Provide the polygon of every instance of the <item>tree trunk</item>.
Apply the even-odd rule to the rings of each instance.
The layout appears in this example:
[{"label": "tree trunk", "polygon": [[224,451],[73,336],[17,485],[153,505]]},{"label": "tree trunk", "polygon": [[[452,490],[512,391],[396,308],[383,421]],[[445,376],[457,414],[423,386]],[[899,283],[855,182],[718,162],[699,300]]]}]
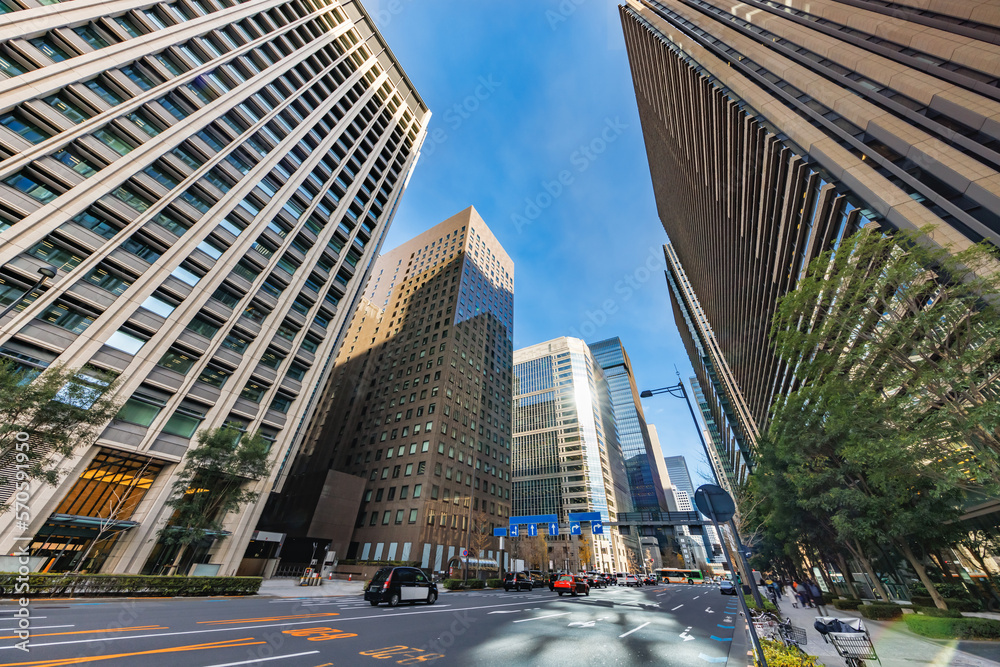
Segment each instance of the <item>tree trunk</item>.
[{"label": "tree trunk", "polygon": [[872,582],[877,594],[881,596],[885,601],[889,601],[890,597],[883,584],[876,574],[870,561],[861,548],[859,544],[855,541],[852,551],[861,563],[864,570]]},{"label": "tree trunk", "polygon": [[850,596],[855,599],[860,599],[852,578],[850,570],[847,565],[846,559],[842,553],[836,554],[837,564],[845,581],[845,585]]},{"label": "tree trunk", "polygon": [[904,556],[916,572],[920,580],[928,591],[937,608],[946,610],[948,608],[944,599],[934,586],[928,575],[924,566],[914,555],[908,543],[901,539],[897,544]]}]

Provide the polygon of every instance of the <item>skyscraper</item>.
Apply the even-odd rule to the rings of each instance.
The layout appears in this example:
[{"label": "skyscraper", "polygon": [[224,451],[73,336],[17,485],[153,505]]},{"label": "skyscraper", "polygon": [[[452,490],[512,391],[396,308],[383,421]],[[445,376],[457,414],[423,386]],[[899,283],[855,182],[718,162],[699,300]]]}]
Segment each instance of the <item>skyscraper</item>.
[{"label": "skyscraper", "polygon": [[[96,522],[114,495],[128,497],[125,528],[93,550],[84,570],[170,572],[173,551],[158,540],[158,530],[169,521],[171,486],[197,431],[227,425],[270,439],[271,474],[246,488],[266,494],[313,408],[314,399],[386,232],[424,139],[429,112],[358,1],[314,0],[76,3],[50,4],[2,0],[0,42],[0,306],[16,302],[44,264],[59,270],[47,287],[29,294],[0,325],[0,354],[30,370],[63,364],[121,376],[122,411],[97,439],[61,465],[67,474],[57,486],[32,489],[31,552],[47,559],[47,571],[69,570],[97,534]],[[263,504],[225,516],[226,539],[202,545],[194,558],[203,573],[233,574],[240,562]],[[0,550],[10,552],[16,532],[7,522],[0,533]]]},{"label": "skyscraper", "polygon": [[[555,514],[565,526],[570,512],[600,512],[605,524],[617,521],[619,512],[630,512],[631,504],[624,458],[617,434],[609,384],[600,365],[589,347],[580,339],[563,337],[514,351],[514,417],[513,487],[515,516]],[[629,563],[624,541],[616,528],[609,527],[603,535],[580,536],[590,542],[593,565],[607,571],[627,571]],[[561,533],[557,538],[549,538],[550,558],[557,567],[587,567],[579,558],[580,540]]]},{"label": "skyscraper", "polygon": [[[282,532],[299,541],[336,541],[339,534],[328,518],[349,513],[355,525],[339,556],[352,559],[418,561],[422,567],[440,571],[464,548],[496,558],[492,527],[506,526],[511,504],[511,412],[513,293],[513,263],[481,217],[470,207],[379,257],[348,330],[313,424],[279,494],[273,497],[260,527]],[[354,505],[328,501],[343,481],[336,473],[362,480]]]},{"label": "skyscraper", "polygon": [[637,511],[668,509],[654,454],[651,441],[629,358],[619,338],[615,337],[588,345],[594,357],[603,370],[608,385],[617,432],[626,468],[633,509]]},{"label": "skyscraper", "polygon": [[794,384],[794,372],[775,357],[767,335],[777,299],[795,287],[809,261],[865,225],[911,230],[933,225],[927,241],[960,249],[978,240],[1000,241],[1000,157],[995,150],[1000,136],[1000,53],[994,41],[999,22],[985,5],[933,2],[927,6],[846,0],[721,2],[717,0],[626,0],[620,11],[659,214],[670,239],[667,255],[675,312],[686,309],[690,319],[676,318],[707,402],[730,453],[722,458],[738,481],[751,464],[755,429],[766,430],[771,404]]}]

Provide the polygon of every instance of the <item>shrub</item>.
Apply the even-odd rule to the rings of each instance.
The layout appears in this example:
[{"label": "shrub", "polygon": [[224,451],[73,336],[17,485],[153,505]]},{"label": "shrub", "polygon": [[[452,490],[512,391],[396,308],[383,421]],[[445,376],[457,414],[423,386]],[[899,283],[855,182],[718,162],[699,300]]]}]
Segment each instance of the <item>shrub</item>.
[{"label": "shrub", "polygon": [[490,588],[503,588],[503,579],[495,578],[491,578],[486,581],[486,585]]},{"label": "shrub", "polygon": [[445,579],[441,584],[448,590],[461,590],[464,585],[464,581],[460,579]]},{"label": "shrub", "polygon": [[970,640],[977,639],[1000,639],[1000,621],[990,619],[970,618],[942,618],[917,614],[911,614],[904,617],[904,621],[909,629],[917,634],[933,638]]},{"label": "shrub", "polygon": [[[29,597],[112,597],[250,595],[257,594],[262,582],[262,577],[158,576],[144,575],[92,574],[47,574],[36,573],[28,575]],[[11,573],[0,573],[0,589],[13,590],[18,575]]]},{"label": "shrub", "polygon": [[[982,610],[982,605],[978,600],[953,598],[945,598],[945,602],[949,609],[966,612],[976,612]],[[925,607],[935,607],[932,597],[915,595],[911,597],[911,602],[915,605]]]},{"label": "shrub", "polygon": [[862,604],[861,600],[848,598],[841,598],[833,601],[834,607],[841,610],[857,610]]},{"label": "shrub", "polygon": [[793,648],[784,646],[781,642],[767,639],[761,639],[761,643],[767,663],[771,667],[817,667],[816,660],[817,656],[804,656]]},{"label": "shrub", "polygon": [[486,582],[479,579],[470,579],[465,581],[465,587],[471,589],[485,589]]},{"label": "shrub", "polygon": [[960,611],[951,609],[945,610],[939,609],[935,607],[914,606],[912,608],[915,613],[922,614],[926,616],[944,618],[962,618],[962,614]]},{"label": "shrub", "polygon": [[832,604],[840,597],[839,594],[830,592],[822,592],[823,603],[827,605]]},{"label": "shrub", "polygon": [[[749,595],[744,594],[744,599],[748,607],[753,610],[760,610],[753,597]],[[765,611],[777,613],[777,608],[774,604],[763,598],[764,608]]]},{"label": "shrub", "polygon": [[875,604],[858,606],[858,609],[863,617],[872,620],[885,620],[899,618],[903,616],[902,608],[900,605],[884,603],[879,603]]}]

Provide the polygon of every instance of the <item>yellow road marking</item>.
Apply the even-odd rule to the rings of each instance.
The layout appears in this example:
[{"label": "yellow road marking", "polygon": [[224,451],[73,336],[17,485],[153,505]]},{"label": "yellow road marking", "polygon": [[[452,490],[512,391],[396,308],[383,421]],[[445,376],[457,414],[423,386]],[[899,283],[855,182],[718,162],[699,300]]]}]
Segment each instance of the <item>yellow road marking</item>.
[{"label": "yellow road marking", "polygon": [[[167,627],[156,625],[150,625],[148,626],[142,626],[108,629],[101,629],[74,631],[70,631],[54,633],[31,634],[31,638],[39,637],[80,634],[101,633],[131,631],[160,630],[170,629]],[[15,635],[13,636],[0,636],[0,639],[19,639],[19,636]]]},{"label": "yellow road marking", "polygon": [[254,641],[254,638],[243,638],[210,643],[149,650],[137,652],[105,655],[101,656],[89,656],[27,662],[9,663],[0,664],[0,667],[59,667],[119,658],[147,655],[221,648],[229,648],[263,644],[267,643],[263,641]]},{"label": "yellow road marking", "polygon": [[197,622],[200,624],[220,624],[229,623],[252,622],[279,621],[284,620],[338,616],[340,613],[323,613],[295,615],[257,618],[241,619],[217,620],[203,621]]}]

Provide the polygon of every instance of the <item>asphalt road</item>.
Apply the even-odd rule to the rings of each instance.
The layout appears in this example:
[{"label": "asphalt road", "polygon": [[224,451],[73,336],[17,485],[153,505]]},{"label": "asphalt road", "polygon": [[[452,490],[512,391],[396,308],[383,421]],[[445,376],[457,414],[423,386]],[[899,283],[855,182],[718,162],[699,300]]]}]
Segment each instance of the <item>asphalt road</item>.
[{"label": "asphalt road", "polygon": [[16,649],[14,605],[0,602],[0,667],[53,667],[66,665],[231,667],[257,664],[277,667],[414,664],[432,662],[441,665],[695,665],[725,664],[736,623],[735,596],[722,596],[714,585],[668,585],[633,589],[615,587],[591,591],[589,597],[559,597],[545,588],[527,592],[486,591],[443,593],[437,603],[374,608],[359,597],[160,599],[137,599],[121,601],[33,601],[29,653]]}]

